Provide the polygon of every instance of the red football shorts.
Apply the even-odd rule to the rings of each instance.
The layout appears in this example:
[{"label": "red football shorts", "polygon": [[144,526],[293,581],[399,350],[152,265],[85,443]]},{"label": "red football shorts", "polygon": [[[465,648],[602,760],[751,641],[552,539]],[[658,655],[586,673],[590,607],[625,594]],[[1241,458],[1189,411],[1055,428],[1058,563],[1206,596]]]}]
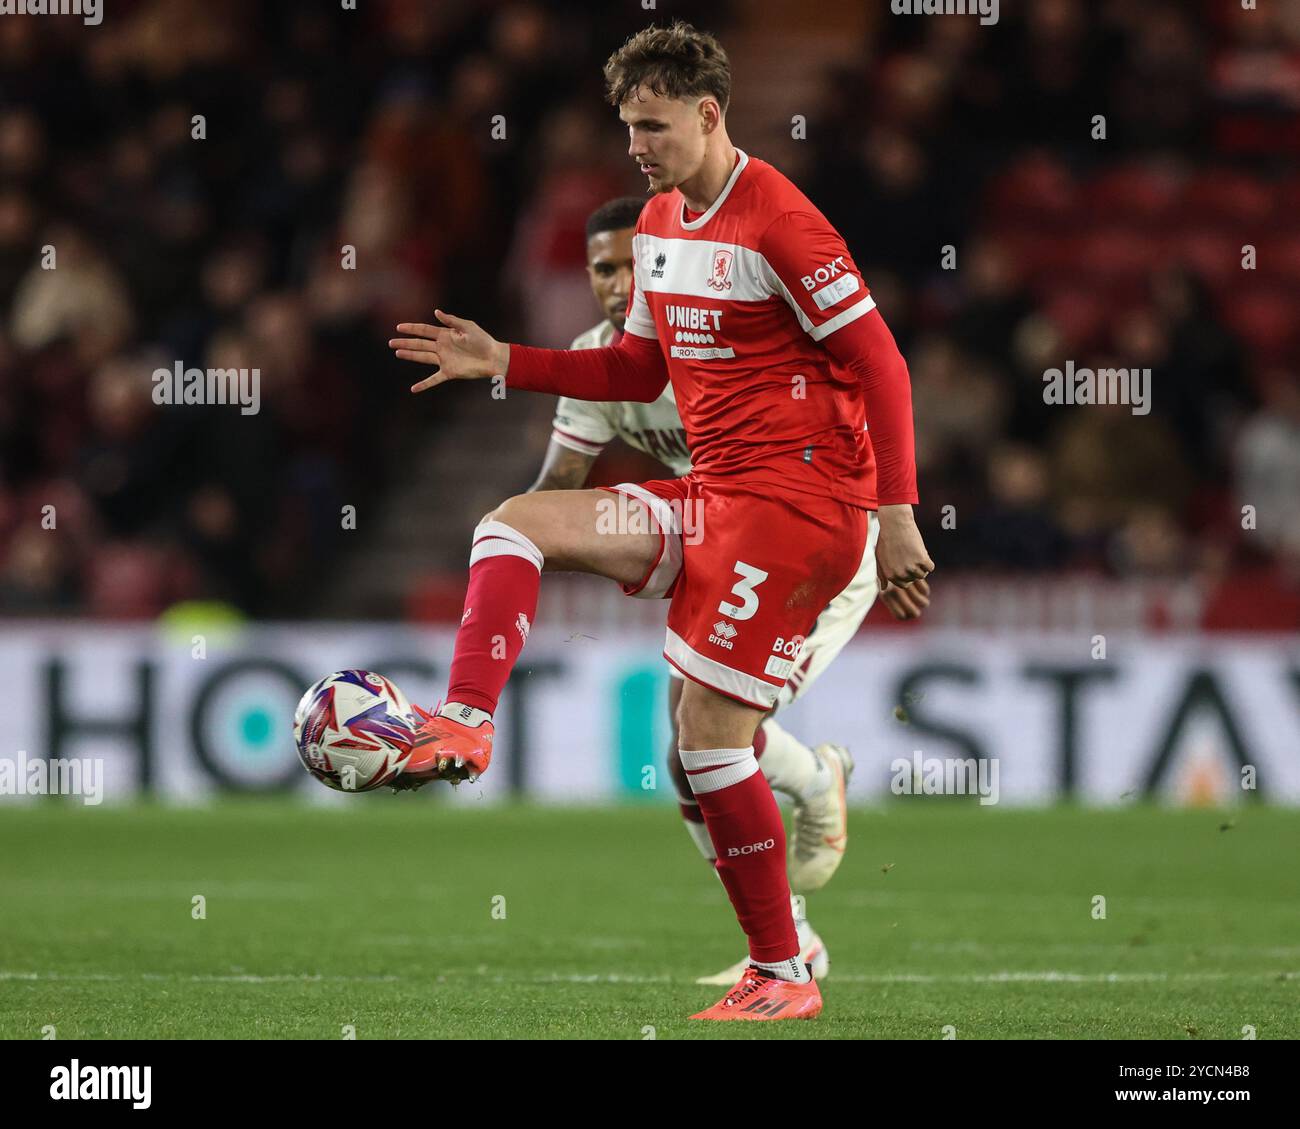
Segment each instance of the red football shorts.
[{"label": "red football shorts", "polygon": [[[640,502],[649,510],[650,528],[660,532],[660,553],[639,583],[621,586],[628,596],[670,599],[664,657],[686,677],[764,711],[776,701],[820,612],[852,581],[861,564],[868,533],[868,510],[815,495],[764,495],[723,483],[701,481],[690,473],[686,477],[601,488]],[[633,514],[637,507],[620,499],[610,505],[626,507],[628,520],[646,521],[645,513]]]}]

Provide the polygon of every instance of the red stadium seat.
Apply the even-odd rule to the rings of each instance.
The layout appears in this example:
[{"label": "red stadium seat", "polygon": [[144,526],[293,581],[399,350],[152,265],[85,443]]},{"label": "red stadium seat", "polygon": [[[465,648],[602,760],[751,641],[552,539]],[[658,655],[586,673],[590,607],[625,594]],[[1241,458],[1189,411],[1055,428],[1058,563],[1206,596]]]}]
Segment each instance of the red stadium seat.
[{"label": "red stadium seat", "polygon": [[1077,348],[1093,345],[1100,339],[1108,320],[1107,307],[1104,297],[1094,289],[1075,286],[1061,288],[1047,298],[1045,305],[1047,316],[1058,329],[1064,339],[1063,344]]},{"label": "red stadium seat", "polygon": [[1237,286],[1242,280],[1242,241],[1218,228],[1201,227],[1179,232],[1172,235],[1166,248],[1167,263],[1186,265],[1205,280],[1219,294]]},{"label": "red stadium seat", "polygon": [[151,546],[117,543],[98,547],[90,563],[87,587],[88,611],[91,616],[107,619],[147,619],[156,617],[170,603],[173,586],[168,553]]},{"label": "red stadium seat", "polygon": [[1244,229],[1267,223],[1274,210],[1276,191],[1263,180],[1235,171],[1217,170],[1198,174],[1188,187],[1181,206],[1183,222],[1192,224],[1208,220],[1225,222]]},{"label": "red stadium seat", "polygon": [[1019,232],[1011,241],[1016,248],[1016,261],[1029,284],[1037,293],[1049,293],[1064,282],[1072,279],[1077,264],[1080,238],[1078,233],[1063,232],[1059,233]]},{"label": "red stadium seat", "polygon": [[405,619],[419,623],[458,623],[462,615],[468,582],[467,575],[463,573],[438,573],[425,576],[412,585],[406,602]]},{"label": "red stadium seat", "polygon": [[1277,185],[1274,193],[1275,211],[1273,216],[1276,225],[1289,228],[1294,231],[1300,231],[1300,173],[1291,176]]},{"label": "red stadium seat", "polygon": [[1223,307],[1224,321],[1270,362],[1283,361],[1300,338],[1300,328],[1296,319],[1294,294],[1292,290],[1267,284],[1241,288],[1228,294]]},{"label": "red stadium seat", "polygon": [[1160,237],[1141,228],[1112,226],[1093,229],[1078,241],[1077,271],[1099,282],[1142,281],[1161,260],[1163,247]]},{"label": "red stadium seat", "polygon": [[1035,154],[1015,165],[995,180],[990,189],[986,202],[995,222],[1002,221],[1023,223],[1029,221],[1041,222],[1065,218],[1075,210],[1079,197],[1077,188],[1064,164],[1045,154]]},{"label": "red stadium seat", "polygon": [[1168,167],[1151,165],[1129,165],[1116,168],[1099,175],[1081,188],[1081,195],[1095,222],[1106,223],[1138,221],[1151,226],[1174,221],[1184,188],[1184,179]]},{"label": "red stadium seat", "polygon": [[1296,292],[1300,292],[1300,231],[1277,239],[1272,238],[1259,242],[1257,268],[1260,275],[1274,280],[1288,282]]}]

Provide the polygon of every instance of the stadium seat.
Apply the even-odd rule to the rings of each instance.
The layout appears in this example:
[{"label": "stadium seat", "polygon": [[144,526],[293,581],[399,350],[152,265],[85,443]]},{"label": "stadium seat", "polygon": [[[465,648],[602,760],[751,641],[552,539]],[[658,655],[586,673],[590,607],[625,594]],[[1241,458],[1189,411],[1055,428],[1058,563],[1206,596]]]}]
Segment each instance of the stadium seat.
[{"label": "stadium seat", "polygon": [[1100,223],[1139,221],[1146,225],[1157,225],[1175,220],[1184,185],[1181,177],[1169,168],[1151,165],[1125,165],[1103,172],[1081,187],[1081,195],[1094,221]]},{"label": "stadium seat", "polygon": [[1159,236],[1137,227],[1106,226],[1094,229],[1078,241],[1077,269],[1081,274],[1098,282],[1135,281],[1143,279],[1162,258],[1163,243]]},{"label": "stadium seat", "polygon": [[1290,350],[1300,339],[1295,310],[1294,291],[1266,284],[1241,289],[1228,295],[1223,308],[1224,320],[1268,361],[1277,362],[1286,359]]},{"label": "stadium seat", "polygon": [[87,590],[90,614],[99,618],[124,620],[155,618],[170,603],[176,587],[169,554],[155,547],[136,544],[114,543],[98,547],[90,563]]},{"label": "stadium seat", "polygon": [[1241,281],[1242,242],[1221,229],[1201,226],[1179,232],[1171,237],[1166,249],[1168,263],[1183,263],[1201,277],[1217,293],[1222,293]]},{"label": "stadium seat", "polygon": [[1224,170],[1213,170],[1199,173],[1188,186],[1181,208],[1183,222],[1191,224],[1208,220],[1223,221],[1243,229],[1268,222],[1274,208],[1275,193],[1265,182],[1248,174]]},{"label": "stadium seat", "polygon": [[1077,348],[1089,346],[1098,341],[1107,322],[1107,311],[1105,299],[1092,287],[1069,286],[1061,288],[1049,296],[1045,304],[1048,317],[1059,330],[1066,344]]},{"label": "stadium seat", "polygon": [[1079,198],[1078,190],[1065,165],[1052,157],[1040,153],[1029,157],[1014,166],[996,180],[990,188],[987,203],[994,221],[1023,222],[1029,220],[1041,221],[1064,218],[1074,210]]}]

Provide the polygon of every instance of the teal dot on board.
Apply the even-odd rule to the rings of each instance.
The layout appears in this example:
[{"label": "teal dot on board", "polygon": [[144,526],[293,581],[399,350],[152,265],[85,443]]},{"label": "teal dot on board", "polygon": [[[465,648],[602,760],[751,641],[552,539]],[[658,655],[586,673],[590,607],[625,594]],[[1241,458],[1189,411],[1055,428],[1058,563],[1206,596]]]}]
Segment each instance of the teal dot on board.
[{"label": "teal dot on board", "polygon": [[259,745],[266,743],[271,734],[272,720],[268,711],[259,707],[251,709],[244,714],[241,725],[243,738],[248,744]]}]

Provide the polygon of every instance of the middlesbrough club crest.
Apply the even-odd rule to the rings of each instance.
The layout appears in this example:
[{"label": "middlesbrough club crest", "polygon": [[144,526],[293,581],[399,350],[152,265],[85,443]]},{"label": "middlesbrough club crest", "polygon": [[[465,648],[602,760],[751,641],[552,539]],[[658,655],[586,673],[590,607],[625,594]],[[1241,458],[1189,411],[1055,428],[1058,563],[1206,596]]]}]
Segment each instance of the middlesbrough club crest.
[{"label": "middlesbrough club crest", "polygon": [[717,249],[714,254],[712,274],[707,284],[711,288],[719,292],[732,289],[732,284],[730,277],[734,260],[734,253],[727,250]]}]

